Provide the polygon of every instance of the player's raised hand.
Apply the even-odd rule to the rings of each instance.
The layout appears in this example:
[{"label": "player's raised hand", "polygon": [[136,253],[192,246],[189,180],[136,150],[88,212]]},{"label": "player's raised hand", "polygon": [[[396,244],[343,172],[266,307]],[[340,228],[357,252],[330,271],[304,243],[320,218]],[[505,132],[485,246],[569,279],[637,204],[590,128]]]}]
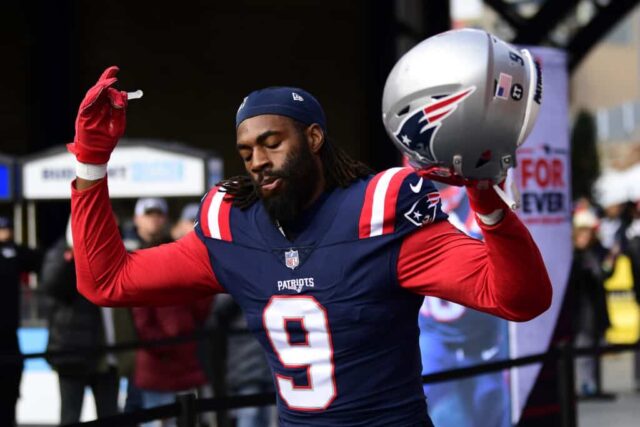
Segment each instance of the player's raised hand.
[{"label": "player's raised hand", "polygon": [[478,214],[482,222],[488,225],[493,225],[500,221],[503,217],[505,208],[515,209],[518,205],[513,199],[504,192],[505,182],[504,178],[499,184],[493,184],[491,180],[479,180],[467,179],[445,169],[433,167],[429,168],[417,169],[416,172],[420,175],[432,180],[437,181],[454,186],[465,186],[471,208]]},{"label": "player's raised hand", "polygon": [[482,215],[492,213],[497,209],[501,209],[507,207],[514,210],[518,207],[518,203],[509,196],[505,191],[505,181],[504,177],[499,183],[494,183],[490,180],[480,180],[464,178],[452,171],[439,167],[429,167],[415,170],[418,174],[431,180],[440,182],[454,186],[463,186],[466,188],[470,203],[474,211]]},{"label": "player's raised hand", "polygon": [[119,139],[124,133],[126,122],[127,92],[120,91],[112,87],[117,81],[116,75],[119,70],[118,66],[111,66],[105,70],[95,85],[89,89],[80,105],[75,125],[75,135],[74,142],[67,145],[68,150],[75,155],[79,162],[87,164],[106,164]]}]

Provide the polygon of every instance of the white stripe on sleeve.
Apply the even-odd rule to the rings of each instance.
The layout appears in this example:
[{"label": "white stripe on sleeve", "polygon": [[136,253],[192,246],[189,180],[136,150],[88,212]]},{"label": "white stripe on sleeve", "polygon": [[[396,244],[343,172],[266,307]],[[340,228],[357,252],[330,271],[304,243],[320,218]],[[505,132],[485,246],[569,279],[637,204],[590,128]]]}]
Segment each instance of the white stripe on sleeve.
[{"label": "white stripe on sleeve", "polygon": [[383,229],[385,212],[384,212],[386,196],[391,179],[399,172],[405,168],[402,167],[397,167],[386,170],[377,182],[373,197],[370,238],[371,237],[382,235]]},{"label": "white stripe on sleeve", "polygon": [[219,213],[222,202],[226,192],[219,189],[213,197],[208,211],[208,218],[209,228],[211,233],[211,237],[215,239],[221,239],[221,236],[219,220]]}]

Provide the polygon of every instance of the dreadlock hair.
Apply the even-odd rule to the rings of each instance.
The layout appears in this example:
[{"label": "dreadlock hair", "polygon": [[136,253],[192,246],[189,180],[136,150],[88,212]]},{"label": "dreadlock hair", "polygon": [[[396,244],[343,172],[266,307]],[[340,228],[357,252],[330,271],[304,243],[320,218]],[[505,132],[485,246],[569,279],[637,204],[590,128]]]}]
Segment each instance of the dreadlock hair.
[{"label": "dreadlock hair", "polygon": [[[343,150],[332,143],[332,141],[325,136],[325,140],[320,150],[320,154],[326,185],[326,190],[330,190],[338,187],[343,188],[347,187],[357,180],[364,179],[372,174],[373,170],[365,164],[352,158]],[[258,190],[251,179],[248,175],[239,175],[221,181],[215,185],[223,187],[228,194],[233,198],[232,205],[244,210],[248,208],[259,199],[259,195]],[[297,130],[302,133],[308,126],[293,119],[293,121]]]}]

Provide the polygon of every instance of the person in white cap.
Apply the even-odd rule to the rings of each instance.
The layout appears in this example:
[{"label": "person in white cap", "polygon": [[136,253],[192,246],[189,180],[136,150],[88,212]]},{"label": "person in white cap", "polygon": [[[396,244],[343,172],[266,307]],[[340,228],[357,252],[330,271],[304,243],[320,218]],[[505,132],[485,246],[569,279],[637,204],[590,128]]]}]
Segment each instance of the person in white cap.
[{"label": "person in white cap", "polygon": [[199,203],[190,203],[185,205],[181,212],[180,218],[172,228],[171,231],[171,235],[174,240],[177,240],[187,234],[194,229],[195,222],[196,222],[199,209]]},{"label": "person in white cap", "polygon": [[141,241],[141,247],[150,247],[158,244],[170,242],[170,238],[167,233],[168,215],[168,206],[166,200],[161,198],[141,198],[136,203],[134,211],[134,224],[138,235]]},{"label": "person in white cap", "polygon": [[[610,324],[607,308],[604,281],[612,272],[613,261],[610,257],[607,249],[602,246],[597,237],[597,231],[600,224],[599,219],[591,209],[583,207],[575,212],[573,216],[573,229],[574,255],[568,285],[569,295],[573,296],[573,310],[574,344],[579,347],[596,345],[604,338],[604,333]],[[596,360],[592,357],[582,357],[576,359],[576,392],[581,396],[588,396],[593,395],[597,392],[598,380],[596,376]]]}]

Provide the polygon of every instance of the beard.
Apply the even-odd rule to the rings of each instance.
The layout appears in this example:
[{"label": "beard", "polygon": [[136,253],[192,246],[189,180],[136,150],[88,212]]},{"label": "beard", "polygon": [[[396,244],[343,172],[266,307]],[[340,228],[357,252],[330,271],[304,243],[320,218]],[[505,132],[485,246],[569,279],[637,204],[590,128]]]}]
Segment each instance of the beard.
[{"label": "beard", "polygon": [[301,139],[298,150],[288,156],[283,166],[279,170],[267,171],[259,178],[266,176],[280,179],[284,182],[278,192],[267,197],[263,197],[259,187],[254,180],[254,184],[265,208],[270,217],[274,222],[278,221],[285,222],[295,220],[308,202],[313,194],[319,178],[319,172],[310,149],[305,140]]}]

